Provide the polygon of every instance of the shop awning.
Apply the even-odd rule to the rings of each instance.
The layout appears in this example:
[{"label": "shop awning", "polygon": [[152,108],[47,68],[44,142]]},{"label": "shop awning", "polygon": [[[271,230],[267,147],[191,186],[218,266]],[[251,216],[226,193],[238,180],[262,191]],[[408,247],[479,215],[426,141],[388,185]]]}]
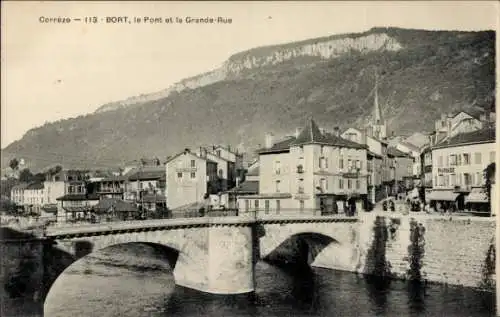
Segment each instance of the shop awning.
[{"label": "shop awning", "polygon": [[456,199],[459,195],[459,193],[454,193],[453,191],[449,190],[433,190],[427,197],[428,200],[441,201],[455,201]]},{"label": "shop awning", "polygon": [[488,198],[486,193],[484,189],[480,188],[473,188],[469,195],[465,198],[465,203],[486,203],[488,202]]}]

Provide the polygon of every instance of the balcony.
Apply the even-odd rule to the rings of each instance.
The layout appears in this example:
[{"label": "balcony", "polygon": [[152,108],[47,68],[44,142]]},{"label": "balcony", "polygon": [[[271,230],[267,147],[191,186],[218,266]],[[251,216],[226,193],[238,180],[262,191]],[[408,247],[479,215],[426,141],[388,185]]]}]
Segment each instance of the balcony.
[{"label": "balcony", "polygon": [[470,192],[472,188],[472,185],[468,184],[469,185],[464,185],[454,186],[454,192],[459,193],[463,193]]},{"label": "balcony", "polygon": [[113,193],[120,194],[124,192],[124,189],[122,188],[104,187],[103,188],[99,188],[97,192],[100,194]]}]

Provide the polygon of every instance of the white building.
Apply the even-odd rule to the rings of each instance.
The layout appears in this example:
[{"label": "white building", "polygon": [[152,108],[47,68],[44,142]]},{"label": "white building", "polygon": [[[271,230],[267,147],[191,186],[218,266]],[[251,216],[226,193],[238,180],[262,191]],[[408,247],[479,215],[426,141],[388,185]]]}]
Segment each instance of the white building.
[{"label": "white building", "polygon": [[[485,168],[491,163],[495,162],[496,148],[494,128],[487,128],[468,133],[458,134],[439,143],[432,147],[432,156],[433,164],[432,173],[433,189],[427,199],[430,201],[432,206],[438,203],[443,206],[460,210],[468,209],[466,203],[488,203],[484,194],[482,199],[472,199],[473,196],[479,196],[478,191],[481,191],[485,184],[484,173]],[[471,194],[471,199],[466,199]]]},{"label": "white building", "polygon": [[363,204],[367,198],[367,147],[332,134],[322,133],[315,122],[311,119],[297,137],[290,137],[278,142],[273,142],[271,135],[267,135],[265,148],[259,150],[259,173],[258,194],[252,195],[242,195],[237,198],[240,212],[256,211],[263,214],[292,213],[314,213],[318,211],[329,213],[345,212],[345,206],[348,200],[351,206],[355,205],[358,211],[363,209]]},{"label": "white building", "polygon": [[205,200],[205,195],[216,194],[218,190],[217,186],[217,163],[207,158],[199,156],[187,149],[182,152],[168,159],[166,163],[166,169],[167,187],[166,191],[167,201],[167,208],[174,210],[178,208],[193,204],[203,203]]}]

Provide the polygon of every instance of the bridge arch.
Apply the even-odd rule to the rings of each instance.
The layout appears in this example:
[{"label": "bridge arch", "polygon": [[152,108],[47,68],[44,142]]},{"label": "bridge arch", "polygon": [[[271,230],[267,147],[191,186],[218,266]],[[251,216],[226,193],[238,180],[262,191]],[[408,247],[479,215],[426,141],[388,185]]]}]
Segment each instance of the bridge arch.
[{"label": "bridge arch", "polygon": [[45,315],[50,315],[46,308],[54,307],[50,304],[57,302],[56,297],[61,295],[61,291],[66,289],[66,283],[70,283],[75,278],[70,275],[77,275],[77,281],[88,275],[108,274],[114,267],[118,269],[123,268],[138,272],[149,271],[155,271],[161,274],[173,275],[175,267],[179,254],[178,250],[173,249],[163,244],[148,242],[128,242],[108,246],[102,249],[96,250],[79,258],[72,257],[73,262],[67,262],[68,266],[59,266],[59,270],[53,267],[48,269],[52,269],[53,276],[46,286],[46,292],[44,298],[44,307]]},{"label": "bridge arch", "polygon": [[165,252],[165,259],[174,270],[179,259],[183,264],[181,271],[188,272],[194,276],[197,274],[186,264],[203,262],[205,254],[202,252],[206,238],[202,228],[192,228],[189,230],[164,230],[132,232],[118,232],[111,234],[98,234],[86,236],[57,236],[52,238],[50,243],[47,244],[44,251],[45,283],[42,295],[45,303],[49,293],[57,278],[77,261],[87,256],[101,252],[113,247],[131,244],[141,244],[152,246],[158,250]]},{"label": "bridge arch", "polygon": [[259,240],[259,248],[260,258],[266,261],[283,264],[292,263],[316,267],[344,270],[351,270],[355,268],[359,261],[359,249],[357,246],[357,238],[354,224],[343,222],[329,222],[317,223],[307,223],[263,224]]}]

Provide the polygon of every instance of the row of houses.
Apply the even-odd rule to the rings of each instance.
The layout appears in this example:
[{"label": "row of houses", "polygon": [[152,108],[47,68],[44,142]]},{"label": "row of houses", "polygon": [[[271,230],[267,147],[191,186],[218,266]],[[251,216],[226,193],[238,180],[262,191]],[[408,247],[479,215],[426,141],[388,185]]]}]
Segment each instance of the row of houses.
[{"label": "row of houses", "polygon": [[23,183],[13,187],[11,191],[11,200],[27,212],[44,216],[57,216],[57,221],[68,221],[88,216],[90,211],[101,206],[99,204],[127,207],[130,212],[141,210],[154,211],[160,208],[165,208],[166,204],[164,193],[165,189],[165,178],[163,166],[141,166],[130,170],[126,175],[121,176],[111,175],[103,177],[93,177],[88,171],[70,170],[62,170],[55,174],[48,174],[45,181],[27,184]]},{"label": "row of houses", "polygon": [[[206,200],[206,194],[213,198],[219,197],[219,193],[223,192],[235,186],[242,175],[242,155],[232,151],[230,147],[219,146],[201,147],[195,154],[188,149],[167,159],[163,164],[157,159],[151,161],[141,160],[139,166],[125,168],[122,175],[108,175],[104,177],[97,177],[88,171],[70,170],[62,170],[55,174],[47,174],[45,181],[36,183],[20,184],[11,189],[11,200],[26,211],[30,213],[45,216],[57,215],[57,221],[63,222],[78,219],[88,218],[93,211],[101,209],[118,211],[131,214],[147,214],[153,212],[165,212],[167,208],[167,196],[169,199],[168,209],[174,209]],[[167,179],[171,187],[167,188]]]},{"label": "row of houses", "polygon": [[[462,111],[455,114],[444,114],[435,123],[435,132],[417,132],[409,136],[389,136],[387,124],[382,116],[375,91],[373,115],[365,128],[349,128],[342,132],[336,127],[329,131],[320,129],[311,117],[303,129],[296,129],[296,135],[273,141],[273,135],[266,135],[264,148],[258,151],[259,158],[249,169],[246,181],[224,194],[230,207],[235,207],[242,211],[256,211],[265,213],[320,211],[324,213],[348,212],[352,210],[369,209],[376,203],[389,196],[405,196],[409,199],[417,199],[437,210],[451,210],[485,212],[490,213],[494,208],[488,204],[483,171],[496,159],[495,115],[493,111],[475,116]],[[493,184],[491,201],[495,201]]]}]

